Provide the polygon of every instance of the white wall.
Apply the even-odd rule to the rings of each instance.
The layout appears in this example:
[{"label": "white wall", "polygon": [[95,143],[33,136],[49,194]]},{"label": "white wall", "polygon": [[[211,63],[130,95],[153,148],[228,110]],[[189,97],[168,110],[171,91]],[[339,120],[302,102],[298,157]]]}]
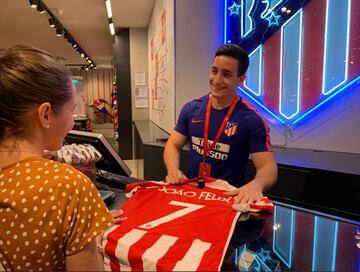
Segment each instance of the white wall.
[{"label": "white wall", "polygon": [[149,119],[149,108],[135,108],[135,86],[136,88],[135,81],[135,72],[145,72],[146,82],[145,87],[149,88],[148,67],[148,58],[147,33],[147,29],[143,28],[130,28],[130,67],[131,75],[132,107],[132,120],[145,120]]},{"label": "white wall", "polygon": [[148,28],[148,47],[149,51],[148,55],[149,69],[149,87],[150,106],[149,110],[150,116],[150,120],[166,131],[170,132],[174,126],[175,120],[174,112],[175,80],[174,67],[175,69],[174,48],[174,0],[156,0]]},{"label": "white wall", "polygon": [[211,66],[214,54],[218,46],[223,43],[223,29],[222,25],[223,19],[223,1],[219,0],[175,0],[175,91],[175,115],[176,121],[182,107],[186,102],[199,97],[209,92],[208,76]]}]

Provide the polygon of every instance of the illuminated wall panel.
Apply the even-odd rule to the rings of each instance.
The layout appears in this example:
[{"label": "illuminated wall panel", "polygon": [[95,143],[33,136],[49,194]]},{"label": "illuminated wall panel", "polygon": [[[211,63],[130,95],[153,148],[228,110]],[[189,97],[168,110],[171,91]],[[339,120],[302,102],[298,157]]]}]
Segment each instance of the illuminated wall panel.
[{"label": "illuminated wall panel", "polygon": [[354,10],[359,8],[359,1],[349,0],[340,1],[324,0],[279,0],[275,1],[265,0],[224,0],[224,42],[238,44],[249,52],[251,65],[256,67],[249,68],[248,77],[245,85],[239,87],[239,92],[252,103],[262,108],[271,115],[273,121],[290,127],[313,116],[329,102],[336,103],[336,99],[341,92],[345,95],[360,86],[360,54],[354,49],[359,47],[358,35],[360,27],[360,19]]}]

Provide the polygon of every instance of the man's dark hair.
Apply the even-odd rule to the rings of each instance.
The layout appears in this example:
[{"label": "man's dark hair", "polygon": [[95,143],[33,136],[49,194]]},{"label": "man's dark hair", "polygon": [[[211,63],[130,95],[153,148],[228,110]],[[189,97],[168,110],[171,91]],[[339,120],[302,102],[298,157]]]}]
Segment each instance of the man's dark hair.
[{"label": "man's dark hair", "polygon": [[217,50],[215,54],[215,58],[217,56],[223,56],[221,55],[228,56],[234,58],[239,61],[238,62],[238,76],[244,75],[249,65],[249,58],[247,53],[239,46],[235,44],[225,44],[220,46]]}]

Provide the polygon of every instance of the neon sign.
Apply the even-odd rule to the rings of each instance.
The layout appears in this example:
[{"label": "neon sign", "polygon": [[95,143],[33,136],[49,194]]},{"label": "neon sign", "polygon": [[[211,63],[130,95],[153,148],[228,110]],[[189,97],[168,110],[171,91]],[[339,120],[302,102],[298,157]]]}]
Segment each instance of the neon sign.
[{"label": "neon sign", "polygon": [[340,93],[346,93],[360,88],[360,53],[358,49],[360,45],[357,32],[360,27],[360,20],[354,15],[360,7],[359,1],[349,0],[336,1],[328,0],[300,0],[296,1],[284,0],[224,0],[225,6],[224,43],[237,43],[249,53],[250,63],[245,84],[238,88],[239,93],[264,110],[280,123],[289,126],[296,124],[313,114],[330,101],[334,102]]}]

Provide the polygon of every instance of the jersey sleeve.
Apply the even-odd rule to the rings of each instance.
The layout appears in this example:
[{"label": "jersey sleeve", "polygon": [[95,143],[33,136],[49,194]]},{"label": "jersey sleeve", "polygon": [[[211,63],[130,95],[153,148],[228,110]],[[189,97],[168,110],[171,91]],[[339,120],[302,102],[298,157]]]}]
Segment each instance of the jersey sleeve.
[{"label": "jersey sleeve", "polygon": [[177,123],[174,130],[186,136],[189,136],[188,130],[189,122],[189,116],[191,111],[191,107],[189,103],[186,103],[188,104],[184,105],[179,115]]},{"label": "jersey sleeve", "polygon": [[257,118],[253,120],[252,125],[252,129],[250,133],[249,144],[249,152],[252,153],[268,151],[270,152],[272,151],[270,143],[269,128],[265,122],[260,116],[256,116]]},{"label": "jersey sleeve", "polygon": [[64,189],[67,193],[68,199],[66,207],[64,222],[63,226],[65,246],[66,245],[65,251],[66,255],[71,255],[76,253],[83,249],[87,245],[98,235],[108,227],[113,224],[113,219],[97,190],[89,178],[80,172],[73,168],[71,168],[64,177],[65,182]]}]

